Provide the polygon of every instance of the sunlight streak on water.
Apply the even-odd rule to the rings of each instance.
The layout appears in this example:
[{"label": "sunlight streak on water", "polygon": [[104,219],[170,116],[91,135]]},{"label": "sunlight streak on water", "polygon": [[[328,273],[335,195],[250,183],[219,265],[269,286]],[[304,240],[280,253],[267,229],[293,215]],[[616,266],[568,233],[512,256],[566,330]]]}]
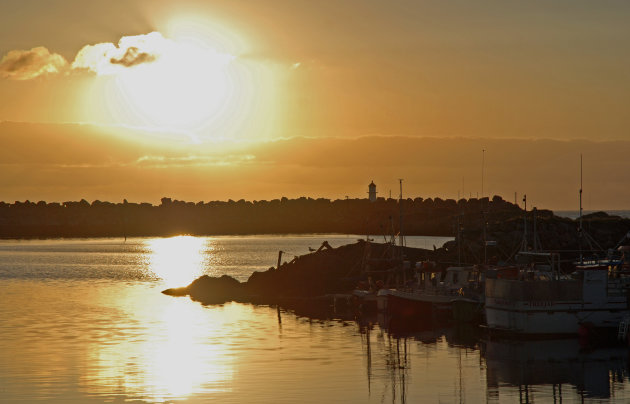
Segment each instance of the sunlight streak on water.
[{"label": "sunlight streak on water", "polygon": [[204,249],[206,239],[189,236],[176,236],[178,237],[151,239],[146,242],[149,250],[147,260],[151,271],[163,280],[169,285],[180,286],[184,286],[203,274],[204,270],[204,253],[209,254],[212,250],[212,245],[209,249]]},{"label": "sunlight streak on water", "polygon": [[[9,281],[9,293],[2,294],[4,301],[0,306],[0,314],[5,320],[0,327],[4,339],[0,343],[0,395],[6,398],[27,397],[31,400],[70,402],[76,394],[107,401],[116,396],[155,402],[167,402],[197,394],[225,393],[231,390],[236,356],[225,345],[226,332],[234,332],[230,325],[232,316],[247,317],[247,312],[237,312],[229,305],[208,309],[187,299],[173,299],[159,293],[159,288],[150,284],[131,286],[77,282],[70,285],[65,282],[39,283],[31,281]],[[14,382],[3,385],[7,377]]]},{"label": "sunlight streak on water", "polygon": [[86,390],[95,395],[104,396],[111,394],[112,386],[119,386],[123,395],[134,397],[149,397],[151,401],[161,402],[175,398],[183,398],[200,391],[209,392],[229,391],[229,383],[232,378],[232,359],[220,344],[208,344],[207,341],[220,338],[217,334],[225,320],[223,311],[217,310],[209,313],[185,302],[163,302],[153,301],[151,305],[131,300],[127,302],[140,310],[135,315],[140,319],[146,328],[128,340],[114,340],[111,344],[93,344],[87,354],[91,369],[82,380]]},{"label": "sunlight streak on water", "polygon": [[221,330],[226,321],[224,309],[214,310],[210,313],[206,313],[184,302],[184,304],[174,304],[166,306],[161,314],[162,327],[152,334],[154,338],[141,349],[142,355],[146,360],[147,370],[145,374],[152,375],[154,379],[149,384],[156,390],[155,395],[165,397],[185,397],[195,392],[203,385],[206,392],[230,392],[230,382],[233,376],[232,361],[233,359],[220,343],[208,344],[207,341],[222,340]]}]

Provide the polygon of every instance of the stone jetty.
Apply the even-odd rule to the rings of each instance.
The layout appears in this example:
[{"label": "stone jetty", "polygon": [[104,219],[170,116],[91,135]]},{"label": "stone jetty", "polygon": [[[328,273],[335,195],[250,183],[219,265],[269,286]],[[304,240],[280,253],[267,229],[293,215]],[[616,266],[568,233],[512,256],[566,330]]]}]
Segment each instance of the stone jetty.
[{"label": "stone jetty", "polygon": [[[226,275],[219,277],[202,276],[186,287],[163,290],[164,294],[175,296],[187,296],[204,304],[218,304],[230,301],[248,302],[264,304],[280,304],[315,299],[328,295],[347,293],[355,287],[358,282],[366,278],[363,271],[367,268],[383,277],[387,270],[400,265],[400,259],[391,258],[396,254],[400,255],[400,248],[389,244],[369,243],[363,240],[336,248],[325,248],[309,254],[297,257],[290,262],[282,264],[279,268],[272,267],[263,272],[254,272],[246,282],[240,282]],[[403,247],[402,251],[406,260],[412,261],[437,260],[448,255],[446,249],[430,250]]]},{"label": "stone jetty", "polygon": [[[246,282],[240,282],[226,275],[219,277],[202,276],[185,287],[164,290],[165,294],[175,296],[187,296],[204,304],[219,304],[230,301],[278,305],[286,307],[311,306],[313,302],[324,297],[349,293],[360,282],[367,282],[370,275],[373,283],[392,274],[391,268],[401,267],[402,257],[411,264],[427,260],[436,262],[443,267],[462,261],[469,264],[482,264],[484,259],[489,260],[507,261],[523,244],[524,234],[529,234],[525,244],[528,249],[533,248],[533,218],[531,214],[526,222],[521,215],[490,215],[485,218],[485,227],[480,215],[464,217],[465,228],[459,232],[459,240],[448,242],[443,247],[430,250],[394,246],[390,244],[361,241],[336,248],[328,246],[306,255],[300,256],[276,268],[272,267],[263,272],[254,272]],[[546,250],[566,251],[565,262],[570,263],[580,249],[587,250],[586,232],[591,243],[601,247],[598,254],[605,254],[606,249],[615,247],[618,242],[626,237],[630,228],[630,220],[601,212],[585,216],[583,220],[583,232],[581,244],[578,232],[578,221],[555,216],[551,211],[537,211],[536,228],[537,245]],[[496,241],[484,251],[484,233],[487,240]],[[528,232],[524,232],[524,226],[529,226]]]}]

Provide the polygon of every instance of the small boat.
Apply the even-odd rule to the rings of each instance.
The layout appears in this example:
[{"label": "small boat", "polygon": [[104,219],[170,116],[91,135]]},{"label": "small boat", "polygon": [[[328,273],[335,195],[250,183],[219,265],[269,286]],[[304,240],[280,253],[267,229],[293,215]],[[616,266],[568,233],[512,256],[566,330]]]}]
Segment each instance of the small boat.
[{"label": "small boat", "polygon": [[453,302],[465,297],[468,300],[478,302],[481,289],[479,283],[482,278],[478,266],[448,267],[444,273],[444,279],[439,279],[443,272],[434,265],[423,262],[417,275],[419,281],[412,290],[389,290],[387,294],[387,306],[388,312],[391,316],[410,317],[422,319],[445,320],[450,320]]},{"label": "small boat", "polygon": [[390,289],[385,288],[382,281],[376,281],[373,286],[370,278],[368,282],[360,282],[357,288],[352,291],[354,303],[359,312],[366,313],[373,313],[385,311],[387,306],[387,294]]}]

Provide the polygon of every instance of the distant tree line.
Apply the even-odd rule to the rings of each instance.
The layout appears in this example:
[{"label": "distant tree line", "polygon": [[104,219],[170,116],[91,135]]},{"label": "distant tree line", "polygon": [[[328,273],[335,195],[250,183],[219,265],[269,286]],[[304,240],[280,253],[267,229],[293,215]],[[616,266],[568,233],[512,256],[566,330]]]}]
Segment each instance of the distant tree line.
[{"label": "distant tree line", "polygon": [[[480,228],[483,222],[488,220],[503,221],[520,217],[523,211],[516,205],[495,196],[490,198],[456,200],[435,198],[419,198],[402,200],[379,198],[374,202],[364,199],[348,199],[336,200],[307,198],[248,201],[242,200],[234,201],[188,202],[163,198],[158,206],[147,203],[115,203],[96,200],[91,203],[85,200],[59,203],[35,202],[26,201],[10,203],[0,202],[0,238],[54,237],[112,237],[135,236],[166,236],[178,234],[207,235],[323,233],[365,234],[374,237],[388,237],[401,231],[406,235],[454,236],[464,228]],[[548,210],[540,214],[553,215]]]}]

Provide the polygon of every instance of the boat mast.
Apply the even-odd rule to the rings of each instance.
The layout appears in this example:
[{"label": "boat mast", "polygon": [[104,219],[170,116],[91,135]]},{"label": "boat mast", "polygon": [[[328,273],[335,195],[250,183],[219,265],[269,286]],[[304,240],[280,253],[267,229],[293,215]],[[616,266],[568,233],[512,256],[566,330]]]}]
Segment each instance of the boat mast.
[{"label": "boat mast", "polygon": [[583,235],[582,210],[582,195],[583,189],[582,187],[583,183],[582,154],[580,154],[580,178],[579,201],[579,226],[578,230],[579,242],[580,264],[583,264],[582,239]]},{"label": "boat mast", "polygon": [[481,198],[485,197],[484,196],[484,181],[485,161],[485,149],[482,149],[482,158],[481,177]]},{"label": "boat mast", "polygon": [[[401,249],[405,245],[404,244],[403,221],[403,217],[402,196],[403,194],[402,187],[403,178],[399,179],[400,186],[399,207],[399,241]],[[401,255],[402,253],[402,249],[401,251]]]},{"label": "boat mast", "polygon": [[537,235],[537,210],[535,206],[532,211],[533,217],[533,246],[534,252],[538,252]]},{"label": "boat mast", "polygon": [[523,239],[521,247],[521,251],[527,251],[528,244],[527,239],[527,197],[525,193],[523,197],[524,207],[524,217],[523,215],[524,222]]},{"label": "boat mast", "polygon": [[457,217],[457,237],[458,259],[458,265],[460,265],[461,267],[462,251],[462,229],[463,213],[460,213]]},{"label": "boat mast", "polygon": [[589,248],[589,252],[592,253],[597,250],[598,251],[602,251],[603,249],[596,240],[585,231],[583,224],[583,210],[582,201],[583,187],[582,189],[583,181],[583,173],[582,154],[580,154],[580,178],[579,201],[579,214],[578,235],[579,247],[580,259],[580,263],[583,264],[584,262],[583,251],[584,243]]},{"label": "boat mast", "polygon": [[488,244],[487,235],[487,217],[488,211],[482,209],[481,215],[483,223],[482,224],[483,234],[484,256],[483,264],[487,266],[487,248]]}]

